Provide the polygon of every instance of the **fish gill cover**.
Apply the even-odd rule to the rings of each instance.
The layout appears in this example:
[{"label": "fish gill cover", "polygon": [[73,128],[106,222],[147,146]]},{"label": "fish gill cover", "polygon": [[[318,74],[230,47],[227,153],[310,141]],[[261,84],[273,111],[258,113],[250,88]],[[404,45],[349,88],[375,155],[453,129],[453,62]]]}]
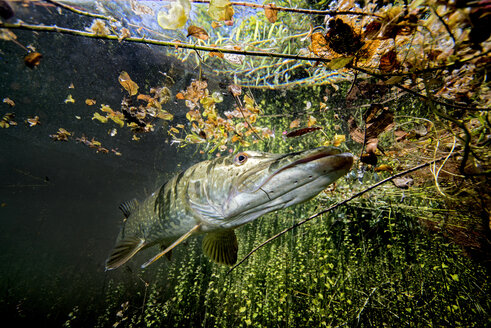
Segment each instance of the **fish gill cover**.
[{"label": "fish gill cover", "polygon": [[[0,310],[6,320],[21,325],[80,327],[239,326],[489,326],[490,176],[489,2],[395,1],[314,1],[236,2],[227,0],[113,1],[14,1],[0,0],[0,193],[1,289]],[[124,215],[118,212],[119,203],[139,204],[180,172],[203,160],[235,158],[242,153],[257,151],[281,154],[332,146],[355,155],[351,173],[325,188],[314,200],[268,214],[235,230],[238,253],[234,267],[216,265],[204,254],[218,238],[190,237],[175,247],[170,261],[164,259],[142,270],[140,265],[161,251],[157,246],[141,252],[117,270],[105,272],[104,263],[120,230],[131,217],[131,208]]]}]

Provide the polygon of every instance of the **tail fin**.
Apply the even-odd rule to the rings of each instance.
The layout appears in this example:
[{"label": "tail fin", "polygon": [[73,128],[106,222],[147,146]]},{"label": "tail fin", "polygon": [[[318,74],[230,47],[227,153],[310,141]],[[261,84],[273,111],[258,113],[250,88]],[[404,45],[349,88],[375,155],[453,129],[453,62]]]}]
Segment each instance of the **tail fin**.
[{"label": "tail fin", "polygon": [[106,261],[105,270],[112,270],[117,268],[124,264],[146,245],[145,240],[141,238],[135,237],[126,237],[117,243],[108,259]]}]

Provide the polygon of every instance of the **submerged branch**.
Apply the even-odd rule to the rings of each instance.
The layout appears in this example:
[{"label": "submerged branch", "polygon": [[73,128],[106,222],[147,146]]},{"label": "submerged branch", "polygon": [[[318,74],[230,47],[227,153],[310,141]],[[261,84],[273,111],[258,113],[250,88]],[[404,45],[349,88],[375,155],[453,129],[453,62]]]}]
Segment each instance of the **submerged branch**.
[{"label": "submerged branch", "polygon": [[[216,52],[250,56],[263,57],[280,58],[311,61],[318,62],[329,62],[332,60],[315,57],[311,57],[287,54],[281,54],[268,52],[256,51],[239,50],[207,46],[201,46],[194,44],[190,44],[179,41],[162,41],[143,37],[139,38],[133,37],[126,37],[123,41],[170,47],[197,50],[209,52]],[[114,40],[119,41],[121,37],[114,34],[110,34],[104,35],[91,32],[78,30],[55,26],[55,25],[50,26],[19,23],[4,23],[0,22],[0,28],[27,30],[35,31],[52,32],[99,39]]]},{"label": "submerged branch", "polygon": [[[300,221],[276,234],[265,241],[253,249],[240,261],[232,267],[231,267],[227,273],[228,274],[248,259],[251,255],[264,246],[274,240],[288,232],[300,226],[309,221],[335,209],[368,192],[394,179],[426,167],[440,161],[445,160],[450,156],[447,155],[431,161],[414,167],[404,171],[391,176],[363,190],[340,202],[333,205],[328,208],[321,211],[305,219]],[[460,154],[460,152],[452,153],[450,157]]]},{"label": "submerged branch", "polygon": [[[307,14],[315,15],[336,16],[343,15],[366,16],[381,17],[381,16],[371,13],[344,11],[320,10],[312,9],[296,8],[292,8],[276,6],[273,4],[259,4],[255,3],[243,2],[231,1],[230,4],[236,6],[243,6],[253,8],[267,9],[272,10],[288,12]],[[210,0],[192,0],[193,3],[210,3]]]}]

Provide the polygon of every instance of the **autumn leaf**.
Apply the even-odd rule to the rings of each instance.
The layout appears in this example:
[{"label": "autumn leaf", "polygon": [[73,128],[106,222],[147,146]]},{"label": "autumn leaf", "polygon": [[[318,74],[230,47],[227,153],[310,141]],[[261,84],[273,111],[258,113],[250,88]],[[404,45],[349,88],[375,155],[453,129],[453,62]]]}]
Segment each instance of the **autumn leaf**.
[{"label": "autumn leaf", "polygon": [[334,137],[333,142],[333,146],[338,147],[344,142],[346,141],[346,136],[344,135],[337,135],[337,133]]},{"label": "autumn leaf", "polygon": [[92,99],[86,99],[85,101],[86,105],[91,106],[96,104],[96,100]]},{"label": "autumn leaf", "polygon": [[192,25],[188,27],[188,33],[187,37],[191,36],[205,41],[209,39],[209,35],[208,34],[203,28]]},{"label": "autumn leaf", "polygon": [[40,62],[43,56],[41,53],[37,52],[31,52],[24,57],[24,62],[26,66],[32,69],[40,64]]},{"label": "autumn leaf", "polygon": [[234,10],[229,0],[211,0],[209,5],[208,12],[209,16],[218,21],[231,21],[233,17],[234,13]]},{"label": "autumn leaf", "polygon": [[316,56],[320,57],[324,57],[329,55],[329,48],[327,45],[327,41],[322,33],[318,32],[311,34],[311,43],[309,47],[310,51],[314,53]]},{"label": "autumn leaf", "polygon": [[275,5],[276,4],[272,3],[270,5],[264,8],[266,17],[270,23],[275,23],[277,20],[278,9],[275,9]]},{"label": "autumn leaf", "polygon": [[300,124],[300,120],[298,119],[296,119],[292,121],[289,126],[291,130],[292,129],[297,128]]},{"label": "autumn leaf", "polygon": [[26,122],[29,126],[30,127],[37,126],[35,125],[40,125],[39,116],[35,116],[34,118],[27,118]]},{"label": "autumn leaf", "polygon": [[332,70],[337,70],[343,68],[352,62],[354,56],[350,56],[346,57],[339,57],[331,60],[326,66],[327,67]]},{"label": "autumn leaf", "polygon": [[301,136],[314,131],[322,129],[319,127],[308,127],[306,128],[302,128],[294,130],[286,134],[287,139],[288,138]]},{"label": "autumn leaf", "polygon": [[214,21],[211,23],[212,28],[215,29],[222,26],[221,23]]},{"label": "autumn leaf", "polygon": [[361,39],[361,36],[358,35],[349,24],[345,23],[341,18],[333,18],[328,22],[329,30],[325,37],[328,47],[337,53],[349,56],[354,55],[359,50],[363,47],[364,43]]},{"label": "autumn leaf", "polygon": [[240,86],[236,84],[232,84],[228,86],[228,90],[232,93],[232,95],[236,97],[240,95],[241,95],[241,86]]},{"label": "autumn leaf", "polygon": [[102,123],[107,123],[108,119],[108,118],[103,116],[96,112],[97,113],[94,113],[92,120],[95,120],[93,119],[100,121]]},{"label": "autumn leaf", "polygon": [[379,69],[383,72],[391,72],[395,70],[399,67],[399,64],[397,60],[397,54],[394,49],[391,49],[391,50],[384,54],[380,59]]},{"label": "autumn leaf", "polygon": [[173,115],[170,113],[164,110],[161,110],[157,116],[159,118],[165,120],[171,120],[173,119]]},{"label": "autumn leaf", "polygon": [[70,103],[75,103],[75,101],[71,94],[70,93],[64,101],[65,104]]},{"label": "autumn leaf", "polygon": [[307,124],[308,127],[311,127],[317,123],[317,120],[314,116],[310,115],[309,114],[309,118]]},{"label": "autumn leaf", "polygon": [[11,107],[14,107],[15,106],[15,102],[11,99],[7,97],[8,98],[4,98],[3,101],[3,102],[7,104]]},{"label": "autumn leaf", "polygon": [[209,56],[212,57],[213,57],[216,56],[214,57],[224,58],[224,54],[220,52],[209,52]]},{"label": "autumn leaf", "polygon": [[126,71],[122,71],[119,76],[118,79],[119,82],[128,93],[132,96],[136,95],[138,92],[138,85],[133,81],[131,79],[129,75]]},{"label": "autumn leaf", "polygon": [[383,171],[388,172],[392,172],[393,170],[391,166],[390,168],[390,166],[386,164],[383,164],[379,166],[374,169],[375,172],[381,172]]}]

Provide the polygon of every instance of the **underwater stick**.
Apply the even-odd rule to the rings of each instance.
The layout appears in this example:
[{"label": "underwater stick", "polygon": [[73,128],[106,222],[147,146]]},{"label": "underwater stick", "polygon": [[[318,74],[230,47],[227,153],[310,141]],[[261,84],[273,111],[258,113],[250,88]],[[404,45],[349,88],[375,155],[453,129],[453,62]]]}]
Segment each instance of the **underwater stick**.
[{"label": "underwater stick", "polygon": [[274,240],[286,233],[309,221],[338,207],[345,204],[358,197],[379,186],[396,178],[429,166],[434,163],[444,160],[457,155],[462,152],[457,152],[450,155],[451,156],[447,155],[423,164],[416,166],[404,171],[391,176],[363,190],[340,202],[333,205],[328,208],[321,211],[305,219],[300,221],[276,234],[265,241],[250,251],[245,257],[232,267],[228,270],[227,274],[231,273],[233,270],[247,260],[251,255],[264,246]]}]

